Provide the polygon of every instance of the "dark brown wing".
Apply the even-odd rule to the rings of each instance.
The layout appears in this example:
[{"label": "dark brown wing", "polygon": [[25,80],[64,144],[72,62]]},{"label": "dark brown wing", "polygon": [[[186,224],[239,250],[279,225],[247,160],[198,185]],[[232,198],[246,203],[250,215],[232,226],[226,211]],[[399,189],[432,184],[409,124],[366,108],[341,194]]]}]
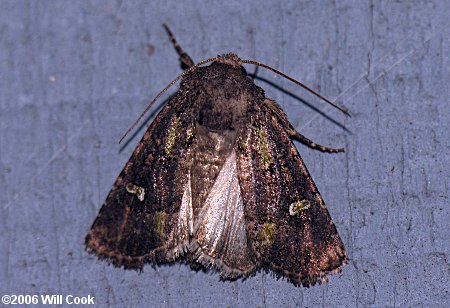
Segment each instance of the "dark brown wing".
[{"label": "dark brown wing", "polygon": [[237,164],[240,184],[244,202],[244,210],[249,243],[255,258],[261,262],[264,268],[273,270],[277,275],[286,277],[296,285],[310,286],[323,280],[326,274],[338,271],[341,266],[347,262],[347,256],[343,245],[322,198],[319,193],[298,152],[284,128],[278,115],[265,105],[253,113],[251,123],[244,138],[241,138],[237,148],[238,156]]},{"label": "dark brown wing", "polygon": [[185,106],[179,103],[185,101],[175,96],[170,101],[157,116],[148,129],[114,184],[90,230],[85,239],[86,248],[103,259],[108,259],[116,266],[120,267],[141,269],[146,262],[164,262],[171,261],[183,253],[188,244],[188,236],[191,213],[180,211],[183,198],[184,188],[187,181],[189,149],[191,145],[192,129],[191,120],[182,113]]}]

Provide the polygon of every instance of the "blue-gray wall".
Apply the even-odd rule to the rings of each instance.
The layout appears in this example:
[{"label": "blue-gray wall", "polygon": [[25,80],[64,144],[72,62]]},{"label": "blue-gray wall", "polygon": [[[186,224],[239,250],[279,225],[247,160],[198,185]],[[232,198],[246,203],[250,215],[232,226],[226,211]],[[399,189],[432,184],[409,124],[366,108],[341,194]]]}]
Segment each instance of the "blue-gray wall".
[{"label": "blue-gray wall", "polygon": [[[56,294],[93,295],[98,306],[137,306],[141,305],[207,307],[339,306],[344,307],[442,307],[449,302],[449,164],[450,6],[447,1],[233,1],[31,1],[1,0],[0,9],[0,294]],[[353,116],[348,118],[281,77],[260,69],[257,75],[290,92],[327,114],[323,116],[301,101],[262,81],[257,81],[266,91],[266,95],[282,104],[294,126],[305,135],[321,144],[346,148],[346,154],[323,154],[299,144],[298,148],[323,196],[348,250],[351,262],[327,284],[308,289],[296,288],[286,282],[261,273],[244,281],[220,282],[218,275],[192,271],[185,265],[146,267],[142,274],[115,269],[87,254],[83,246],[84,237],[114,181],[146,128],[141,128],[122,150],[117,141],[155,95],[181,72],[177,57],[162,27],[163,21],[168,23],[185,49],[196,61],[232,50],[245,59],[255,59],[276,67],[347,107]]]}]

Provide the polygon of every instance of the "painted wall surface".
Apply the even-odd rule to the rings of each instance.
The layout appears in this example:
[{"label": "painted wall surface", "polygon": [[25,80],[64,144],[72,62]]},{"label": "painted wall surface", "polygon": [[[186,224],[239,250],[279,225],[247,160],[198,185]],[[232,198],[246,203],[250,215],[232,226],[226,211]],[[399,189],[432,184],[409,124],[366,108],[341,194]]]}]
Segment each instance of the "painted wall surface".
[{"label": "painted wall surface", "polygon": [[[0,294],[57,294],[94,297],[97,306],[212,307],[444,307],[449,299],[449,212],[450,158],[449,154],[450,8],[448,1],[221,1],[35,1],[1,0],[0,7]],[[231,51],[246,59],[254,59],[270,65],[296,78],[350,110],[352,117],[348,118],[287,80],[260,68],[256,82],[266,90],[266,95],[282,105],[294,126],[303,134],[321,144],[346,148],[345,154],[324,154],[296,144],[326,202],[349,253],[350,263],[326,284],[307,289],[296,287],[262,272],[243,281],[221,282],[217,273],[195,272],[185,265],[146,267],[142,273],[115,269],[85,252],[83,241],[107,193],[154,115],[150,112],[141,126],[120,146],[117,142],[154,96],[182,71],[176,54],[162,26],[167,21],[183,48],[197,61]],[[164,98],[177,90],[174,86]]]}]

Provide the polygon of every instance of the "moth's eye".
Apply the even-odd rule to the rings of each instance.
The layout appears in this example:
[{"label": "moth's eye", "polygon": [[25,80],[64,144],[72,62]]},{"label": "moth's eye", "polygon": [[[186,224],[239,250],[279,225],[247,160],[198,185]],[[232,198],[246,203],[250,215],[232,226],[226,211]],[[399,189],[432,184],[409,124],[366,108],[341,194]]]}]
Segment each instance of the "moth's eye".
[{"label": "moth's eye", "polygon": [[246,69],[242,66],[240,66],[241,72],[246,75],[247,75],[247,73]]}]

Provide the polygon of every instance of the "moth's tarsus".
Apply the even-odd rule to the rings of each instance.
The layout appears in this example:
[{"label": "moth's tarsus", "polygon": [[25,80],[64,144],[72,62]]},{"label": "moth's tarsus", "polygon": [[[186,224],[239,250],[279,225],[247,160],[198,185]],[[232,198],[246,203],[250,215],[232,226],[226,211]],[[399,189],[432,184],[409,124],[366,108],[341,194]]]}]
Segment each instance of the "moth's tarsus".
[{"label": "moth's tarsus", "polygon": [[[271,271],[278,277],[284,277],[296,286],[310,286],[326,280],[326,275],[338,272],[348,259],[344,246],[322,198],[292,140],[298,140],[316,149],[328,152],[339,152],[343,150],[322,147],[296,132],[286,115],[276,102],[265,97],[264,90],[257,86],[240,67],[243,61],[234,54],[226,54],[220,57],[207,59],[191,66],[157,95],[137,121],[170,86],[182,78],[180,87],[153,121],[117,179],[106,199],[85,240],[87,250],[119,267],[141,270],[145,264],[170,263],[182,258],[193,267],[216,268],[223,279],[246,277],[260,269]],[[179,47],[169,29],[165,27],[175,45]],[[201,66],[209,62],[215,62],[208,66]]]},{"label": "moth's tarsus", "polygon": [[299,141],[311,148],[317,150],[324,152],[331,153],[336,153],[345,152],[344,148],[332,148],[323,146],[316,143],[304,136],[298,132],[296,130],[291,124],[284,113],[276,102],[267,98],[265,101],[266,104],[272,111],[277,117],[280,122],[281,122],[285,129],[289,134],[292,139]]},{"label": "moth's tarsus", "polygon": [[316,143],[299,133],[300,132],[295,131],[293,135],[292,133],[292,138],[304,144],[313,149],[328,153],[340,153],[345,152],[345,148],[334,148],[326,147]]}]

